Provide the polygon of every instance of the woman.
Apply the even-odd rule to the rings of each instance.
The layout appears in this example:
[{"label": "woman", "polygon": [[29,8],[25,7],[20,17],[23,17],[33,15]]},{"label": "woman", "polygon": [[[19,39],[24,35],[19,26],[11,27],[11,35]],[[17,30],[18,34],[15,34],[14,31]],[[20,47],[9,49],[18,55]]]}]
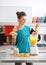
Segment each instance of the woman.
[{"label": "woman", "polygon": [[[17,12],[16,15],[17,13],[18,23],[19,23],[18,26],[14,27],[13,31],[10,33],[13,37],[14,39],[14,43],[18,43],[16,45],[18,49],[19,47],[19,53],[30,53],[30,45],[31,47],[29,39],[30,37],[30,31],[33,32],[31,33],[36,35],[38,31],[39,30],[37,30],[39,25],[37,24],[35,28],[35,31],[33,31],[30,29],[31,28],[25,25],[26,19],[26,13],[24,12]],[[26,65],[34,65],[31,63],[26,63]],[[21,63],[17,63],[14,65],[21,65]]]}]

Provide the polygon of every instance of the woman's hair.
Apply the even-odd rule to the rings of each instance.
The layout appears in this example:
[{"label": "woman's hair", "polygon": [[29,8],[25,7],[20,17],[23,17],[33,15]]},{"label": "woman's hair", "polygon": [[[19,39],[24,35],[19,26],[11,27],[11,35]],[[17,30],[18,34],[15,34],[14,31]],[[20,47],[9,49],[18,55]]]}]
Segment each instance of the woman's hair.
[{"label": "woman's hair", "polygon": [[23,12],[16,12],[18,18],[19,20],[22,16],[26,16],[26,13],[22,11]]}]

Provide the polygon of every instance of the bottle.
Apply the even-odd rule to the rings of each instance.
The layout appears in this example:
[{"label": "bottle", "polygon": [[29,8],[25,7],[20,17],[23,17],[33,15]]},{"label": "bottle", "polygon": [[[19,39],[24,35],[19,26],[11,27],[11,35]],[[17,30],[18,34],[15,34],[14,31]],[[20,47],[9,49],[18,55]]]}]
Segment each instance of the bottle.
[{"label": "bottle", "polygon": [[36,17],[33,17],[32,22],[32,23],[36,23],[37,21]]},{"label": "bottle", "polygon": [[37,23],[40,23],[40,17],[37,17]]},{"label": "bottle", "polygon": [[44,19],[46,19],[44,17],[40,17],[40,23],[44,23]]}]

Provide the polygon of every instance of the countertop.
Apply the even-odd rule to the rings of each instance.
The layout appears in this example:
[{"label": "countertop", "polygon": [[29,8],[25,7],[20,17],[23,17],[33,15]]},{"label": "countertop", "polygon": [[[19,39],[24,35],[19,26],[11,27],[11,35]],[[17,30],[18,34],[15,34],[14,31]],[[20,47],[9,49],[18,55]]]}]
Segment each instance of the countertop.
[{"label": "countertop", "polygon": [[0,53],[0,62],[11,62],[9,63],[14,62],[29,62],[27,63],[34,62],[46,62],[46,53],[39,53],[39,55],[38,56],[34,56],[24,57],[16,57],[13,55],[6,53]]},{"label": "countertop", "polygon": [[[9,49],[8,51],[9,47],[11,49],[16,46],[6,46],[8,47],[4,46],[1,46],[0,49],[0,51],[3,50],[3,52],[0,52],[0,62],[30,62],[28,63],[33,62],[46,62],[46,53],[41,52],[43,53],[39,53],[39,55],[37,56],[33,56],[25,57],[21,58],[23,57],[16,57],[12,54],[11,53]],[[42,50],[46,50],[45,48],[43,49],[42,47],[41,50],[44,49]],[[8,52],[6,52],[7,49]],[[40,48],[39,47],[39,49],[40,49]]]},{"label": "countertop", "polygon": [[[8,45],[10,46],[0,46],[0,52],[6,52],[7,49],[11,49],[16,47],[12,45]],[[39,51],[39,53],[46,53],[46,47],[38,47]]]}]

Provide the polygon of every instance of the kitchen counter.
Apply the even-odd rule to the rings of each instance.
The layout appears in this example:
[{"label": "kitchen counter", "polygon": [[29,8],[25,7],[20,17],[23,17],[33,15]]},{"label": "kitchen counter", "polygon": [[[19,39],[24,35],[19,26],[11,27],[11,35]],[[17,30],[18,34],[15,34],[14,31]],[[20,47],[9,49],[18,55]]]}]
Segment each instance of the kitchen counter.
[{"label": "kitchen counter", "polygon": [[46,47],[38,47],[39,51],[39,53],[46,53]]},{"label": "kitchen counter", "polygon": [[[0,46],[0,52],[6,52],[6,49],[11,49],[16,47],[14,46],[11,45],[7,46]],[[46,53],[46,47],[38,47],[39,51],[39,53]]]},{"label": "kitchen counter", "polygon": [[[22,57],[15,57],[13,54],[11,54],[11,52],[6,52],[6,49],[9,49],[9,48],[11,49],[16,46],[2,46],[0,47],[0,51],[2,51],[2,52],[0,52],[0,62],[8,62],[11,63],[11,62],[14,62],[15,63],[15,62],[27,62],[30,63],[30,62],[35,62],[36,63],[36,62],[46,62],[46,53],[39,53],[39,55],[38,56],[29,56],[29,57],[23,57],[23,58]],[[7,50],[7,51],[9,51],[9,50]],[[42,49],[44,49],[42,48]],[[39,49],[40,49],[40,48]],[[45,50],[46,50],[46,49]],[[3,50],[3,51],[2,50]],[[5,51],[4,51],[5,50]]]},{"label": "kitchen counter", "polygon": [[6,53],[0,53],[0,62],[11,62],[9,63],[14,62],[26,62],[30,63],[31,62],[36,62],[34,63],[39,62],[46,62],[46,53],[39,53],[39,55],[38,56],[34,56],[24,57],[16,57],[13,55]]}]

